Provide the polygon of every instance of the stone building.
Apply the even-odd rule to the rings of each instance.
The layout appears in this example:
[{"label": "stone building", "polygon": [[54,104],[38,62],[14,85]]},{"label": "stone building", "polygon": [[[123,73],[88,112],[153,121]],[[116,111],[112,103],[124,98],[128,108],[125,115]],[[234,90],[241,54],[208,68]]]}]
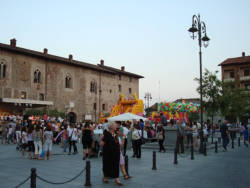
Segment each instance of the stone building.
[{"label": "stone building", "polygon": [[25,108],[44,107],[61,111],[66,113],[71,121],[79,121],[83,120],[87,117],[97,121],[100,113],[108,113],[119,98],[119,94],[123,93],[125,97],[132,98],[132,94],[135,93],[139,96],[139,79],[144,77],[139,75],[125,71],[124,65],[119,69],[111,67],[105,65],[103,59],[96,65],[74,60],[71,54],[66,58],[55,56],[48,53],[48,49],[44,48],[43,52],[40,52],[17,47],[15,39],[11,39],[9,45],[0,43],[0,113],[8,112],[11,113],[22,113]]}]

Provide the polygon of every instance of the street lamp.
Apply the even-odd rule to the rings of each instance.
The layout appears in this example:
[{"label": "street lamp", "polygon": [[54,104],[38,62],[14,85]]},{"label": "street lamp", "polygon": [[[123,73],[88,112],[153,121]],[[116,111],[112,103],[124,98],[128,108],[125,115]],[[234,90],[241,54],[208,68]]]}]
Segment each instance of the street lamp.
[{"label": "street lamp", "polygon": [[152,98],[151,93],[147,92],[146,91],[144,98],[147,103],[147,110],[149,107],[149,101],[153,99]]},{"label": "street lamp", "polygon": [[200,72],[200,121],[201,125],[200,140],[200,146],[199,150],[201,154],[203,151],[203,140],[204,142],[203,133],[203,100],[202,93],[203,95],[202,76],[202,54],[201,49],[202,45],[206,48],[208,45],[210,40],[206,33],[206,26],[204,22],[200,20],[200,16],[198,13],[198,16],[194,15],[193,14],[192,21],[192,26],[188,30],[190,33],[192,39],[196,39],[198,33],[199,54]]}]

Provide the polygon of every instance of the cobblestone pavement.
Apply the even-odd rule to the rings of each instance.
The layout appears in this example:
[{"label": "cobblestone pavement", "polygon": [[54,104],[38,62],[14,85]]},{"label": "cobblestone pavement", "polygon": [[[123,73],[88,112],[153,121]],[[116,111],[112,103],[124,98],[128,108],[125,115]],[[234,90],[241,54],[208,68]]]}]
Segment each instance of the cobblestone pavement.
[{"label": "cobblestone pavement", "polygon": [[[214,187],[227,188],[250,188],[250,149],[242,145],[241,147],[229,148],[228,152],[222,152],[219,147],[219,153],[215,154],[213,150],[208,150],[207,156],[195,154],[195,159],[190,161],[190,154],[187,152],[178,156],[178,165],[173,165],[173,153],[169,152],[163,153],[157,153],[157,170],[152,170],[152,150],[147,149],[143,150],[141,159],[131,158],[132,153],[128,150],[129,162],[129,173],[133,178],[125,181],[121,177],[124,187],[133,187],[176,188],[182,187],[189,188],[210,188]],[[54,154],[52,160],[46,161],[30,160],[26,158],[22,158],[20,152],[15,150],[15,145],[0,145],[0,188],[10,188],[14,187],[30,175],[30,168],[36,168],[38,175],[48,180],[55,182],[62,182],[71,178],[78,174],[81,170],[85,168],[86,162],[82,160],[82,156],[81,152],[76,155],[65,155],[61,153],[62,149],[58,146],[53,146]],[[102,183],[102,162],[101,158],[94,158],[89,160],[91,161],[91,181],[92,187],[117,187],[112,179],[108,185]],[[84,187],[85,181],[85,171],[79,178],[67,184],[59,185],[54,185],[48,184],[37,179],[37,188],[77,188]],[[28,188],[30,183],[29,181],[20,187]],[[82,148],[81,145],[78,145],[79,152]]]}]

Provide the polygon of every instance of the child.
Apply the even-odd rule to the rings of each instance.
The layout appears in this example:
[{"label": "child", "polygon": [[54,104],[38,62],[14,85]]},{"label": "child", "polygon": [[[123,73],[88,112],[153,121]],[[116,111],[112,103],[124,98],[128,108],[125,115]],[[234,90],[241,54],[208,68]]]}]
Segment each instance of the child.
[{"label": "child", "polygon": [[245,146],[248,147],[248,136],[249,138],[248,132],[248,128],[246,125],[245,128],[243,132],[244,142]]}]

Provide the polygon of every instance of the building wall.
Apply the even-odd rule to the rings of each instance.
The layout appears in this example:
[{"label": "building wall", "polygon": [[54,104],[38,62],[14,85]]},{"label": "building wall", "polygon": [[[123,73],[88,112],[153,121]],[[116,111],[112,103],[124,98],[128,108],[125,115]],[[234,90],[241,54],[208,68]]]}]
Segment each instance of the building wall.
[{"label": "building wall", "polygon": [[[6,79],[0,79],[0,98],[20,98],[22,90],[27,93],[27,99],[38,100],[40,93],[45,94],[45,100],[54,102],[54,106],[48,107],[52,109],[57,108],[58,110],[66,113],[73,112],[77,115],[77,120],[81,121],[86,114],[91,115],[93,120],[98,120],[99,114],[101,112],[105,114],[111,111],[113,105],[116,104],[119,98],[119,94],[124,94],[125,97],[132,98],[132,94],[135,93],[139,96],[139,78],[129,78],[128,76],[122,75],[120,80],[118,75],[110,74],[96,71],[80,67],[60,63],[53,61],[44,60],[39,58],[29,56],[0,50],[0,60],[7,62],[7,70]],[[41,73],[41,84],[34,83],[34,70],[39,69]],[[70,75],[72,79],[72,88],[65,88],[65,79],[66,75]],[[97,92],[90,92],[90,85],[91,81],[95,81],[97,85]],[[120,93],[118,86],[120,83],[122,90]],[[70,108],[69,103],[74,104],[74,107]],[[96,110],[94,110],[94,103],[96,103]],[[105,103],[105,110],[101,109]],[[131,93],[129,93],[129,88],[131,88]]]},{"label": "building wall", "polygon": [[[235,83],[235,87],[246,88],[246,85],[250,85],[250,75],[248,76],[244,75],[244,70],[248,69],[250,72],[250,63],[246,63],[246,64],[233,65],[229,65],[223,66],[221,67],[222,71],[222,80],[225,81],[234,81]],[[234,72],[234,78],[230,78],[230,72]]]}]

